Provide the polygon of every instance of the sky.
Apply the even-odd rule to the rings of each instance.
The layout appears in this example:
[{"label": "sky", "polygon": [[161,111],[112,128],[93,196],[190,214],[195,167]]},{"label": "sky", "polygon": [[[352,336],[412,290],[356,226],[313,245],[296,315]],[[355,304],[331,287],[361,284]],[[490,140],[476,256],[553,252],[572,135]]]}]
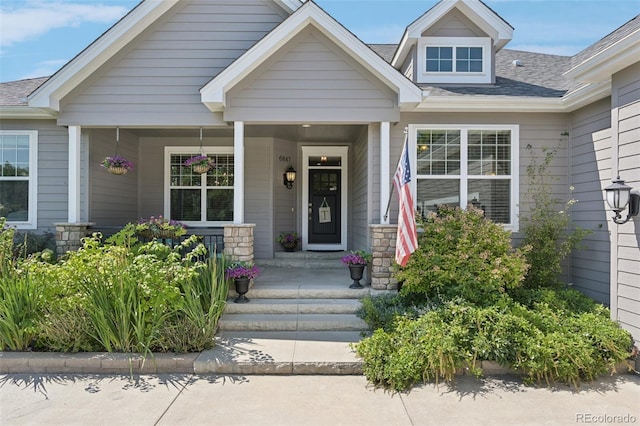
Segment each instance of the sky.
[{"label": "sky", "polygon": [[[0,0],[0,82],[4,82],[51,75],[107,30],[139,2],[139,0]],[[562,55],[573,55],[605,36],[640,13],[640,0],[484,0],[486,4],[514,27],[514,37],[506,48]],[[363,41],[367,43],[398,43],[406,26],[435,4],[437,0],[315,0],[318,4]]]}]

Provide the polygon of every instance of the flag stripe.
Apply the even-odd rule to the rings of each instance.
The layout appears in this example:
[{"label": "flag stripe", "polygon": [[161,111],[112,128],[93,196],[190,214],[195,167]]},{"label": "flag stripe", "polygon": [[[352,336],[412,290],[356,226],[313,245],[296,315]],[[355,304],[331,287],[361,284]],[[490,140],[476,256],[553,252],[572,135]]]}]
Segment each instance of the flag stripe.
[{"label": "flag stripe", "polygon": [[395,260],[401,266],[405,266],[410,256],[418,247],[414,205],[409,184],[411,180],[409,157],[407,147],[407,138],[405,138],[402,154],[393,180],[399,199],[399,210]]}]

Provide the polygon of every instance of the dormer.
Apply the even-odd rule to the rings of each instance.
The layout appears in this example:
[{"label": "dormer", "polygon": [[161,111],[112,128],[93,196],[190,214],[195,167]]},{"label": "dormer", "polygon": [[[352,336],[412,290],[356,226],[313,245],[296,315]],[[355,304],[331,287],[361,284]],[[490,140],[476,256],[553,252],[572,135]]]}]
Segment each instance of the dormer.
[{"label": "dormer", "polygon": [[420,84],[491,84],[495,82],[495,53],[505,46],[513,37],[513,28],[480,0],[442,0],[423,15],[407,27],[392,62],[393,66],[398,69],[414,82]]}]

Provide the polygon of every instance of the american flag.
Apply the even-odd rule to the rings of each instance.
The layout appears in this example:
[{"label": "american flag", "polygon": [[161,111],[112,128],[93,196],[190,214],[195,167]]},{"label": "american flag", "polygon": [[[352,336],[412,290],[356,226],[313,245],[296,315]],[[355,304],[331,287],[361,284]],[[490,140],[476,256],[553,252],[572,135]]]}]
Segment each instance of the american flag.
[{"label": "american flag", "polygon": [[400,160],[395,174],[393,180],[399,199],[399,211],[397,235],[395,259],[398,264],[404,267],[410,256],[418,247],[414,205],[409,184],[411,180],[411,175],[409,157],[406,137]]}]

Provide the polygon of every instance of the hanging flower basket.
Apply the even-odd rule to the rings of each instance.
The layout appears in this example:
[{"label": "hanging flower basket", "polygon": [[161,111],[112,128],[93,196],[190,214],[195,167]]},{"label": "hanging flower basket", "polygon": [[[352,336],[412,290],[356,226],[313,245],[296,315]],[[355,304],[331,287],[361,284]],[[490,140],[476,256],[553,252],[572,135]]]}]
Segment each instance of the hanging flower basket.
[{"label": "hanging flower basket", "polygon": [[155,238],[172,239],[184,235],[186,232],[185,226],[178,221],[166,219],[161,216],[156,217],[152,216],[148,219],[140,219],[135,227],[135,232],[139,237],[149,239]]},{"label": "hanging flower basket", "polygon": [[116,175],[123,175],[134,168],[134,163],[121,156],[116,155],[112,157],[105,157],[101,163],[101,166],[106,169],[110,173]]},{"label": "hanging flower basket", "polygon": [[199,174],[206,173],[210,170],[213,165],[213,161],[207,155],[201,154],[202,155],[195,156],[188,159],[184,162],[184,166],[190,166],[195,173]]},{"label": "hanging flower basket", "polygon": [[111,166],[107,168],[107,170],[108,172],[115,175],[121,175],[126,174],[128,170],[124,167],[116,166]]}]

